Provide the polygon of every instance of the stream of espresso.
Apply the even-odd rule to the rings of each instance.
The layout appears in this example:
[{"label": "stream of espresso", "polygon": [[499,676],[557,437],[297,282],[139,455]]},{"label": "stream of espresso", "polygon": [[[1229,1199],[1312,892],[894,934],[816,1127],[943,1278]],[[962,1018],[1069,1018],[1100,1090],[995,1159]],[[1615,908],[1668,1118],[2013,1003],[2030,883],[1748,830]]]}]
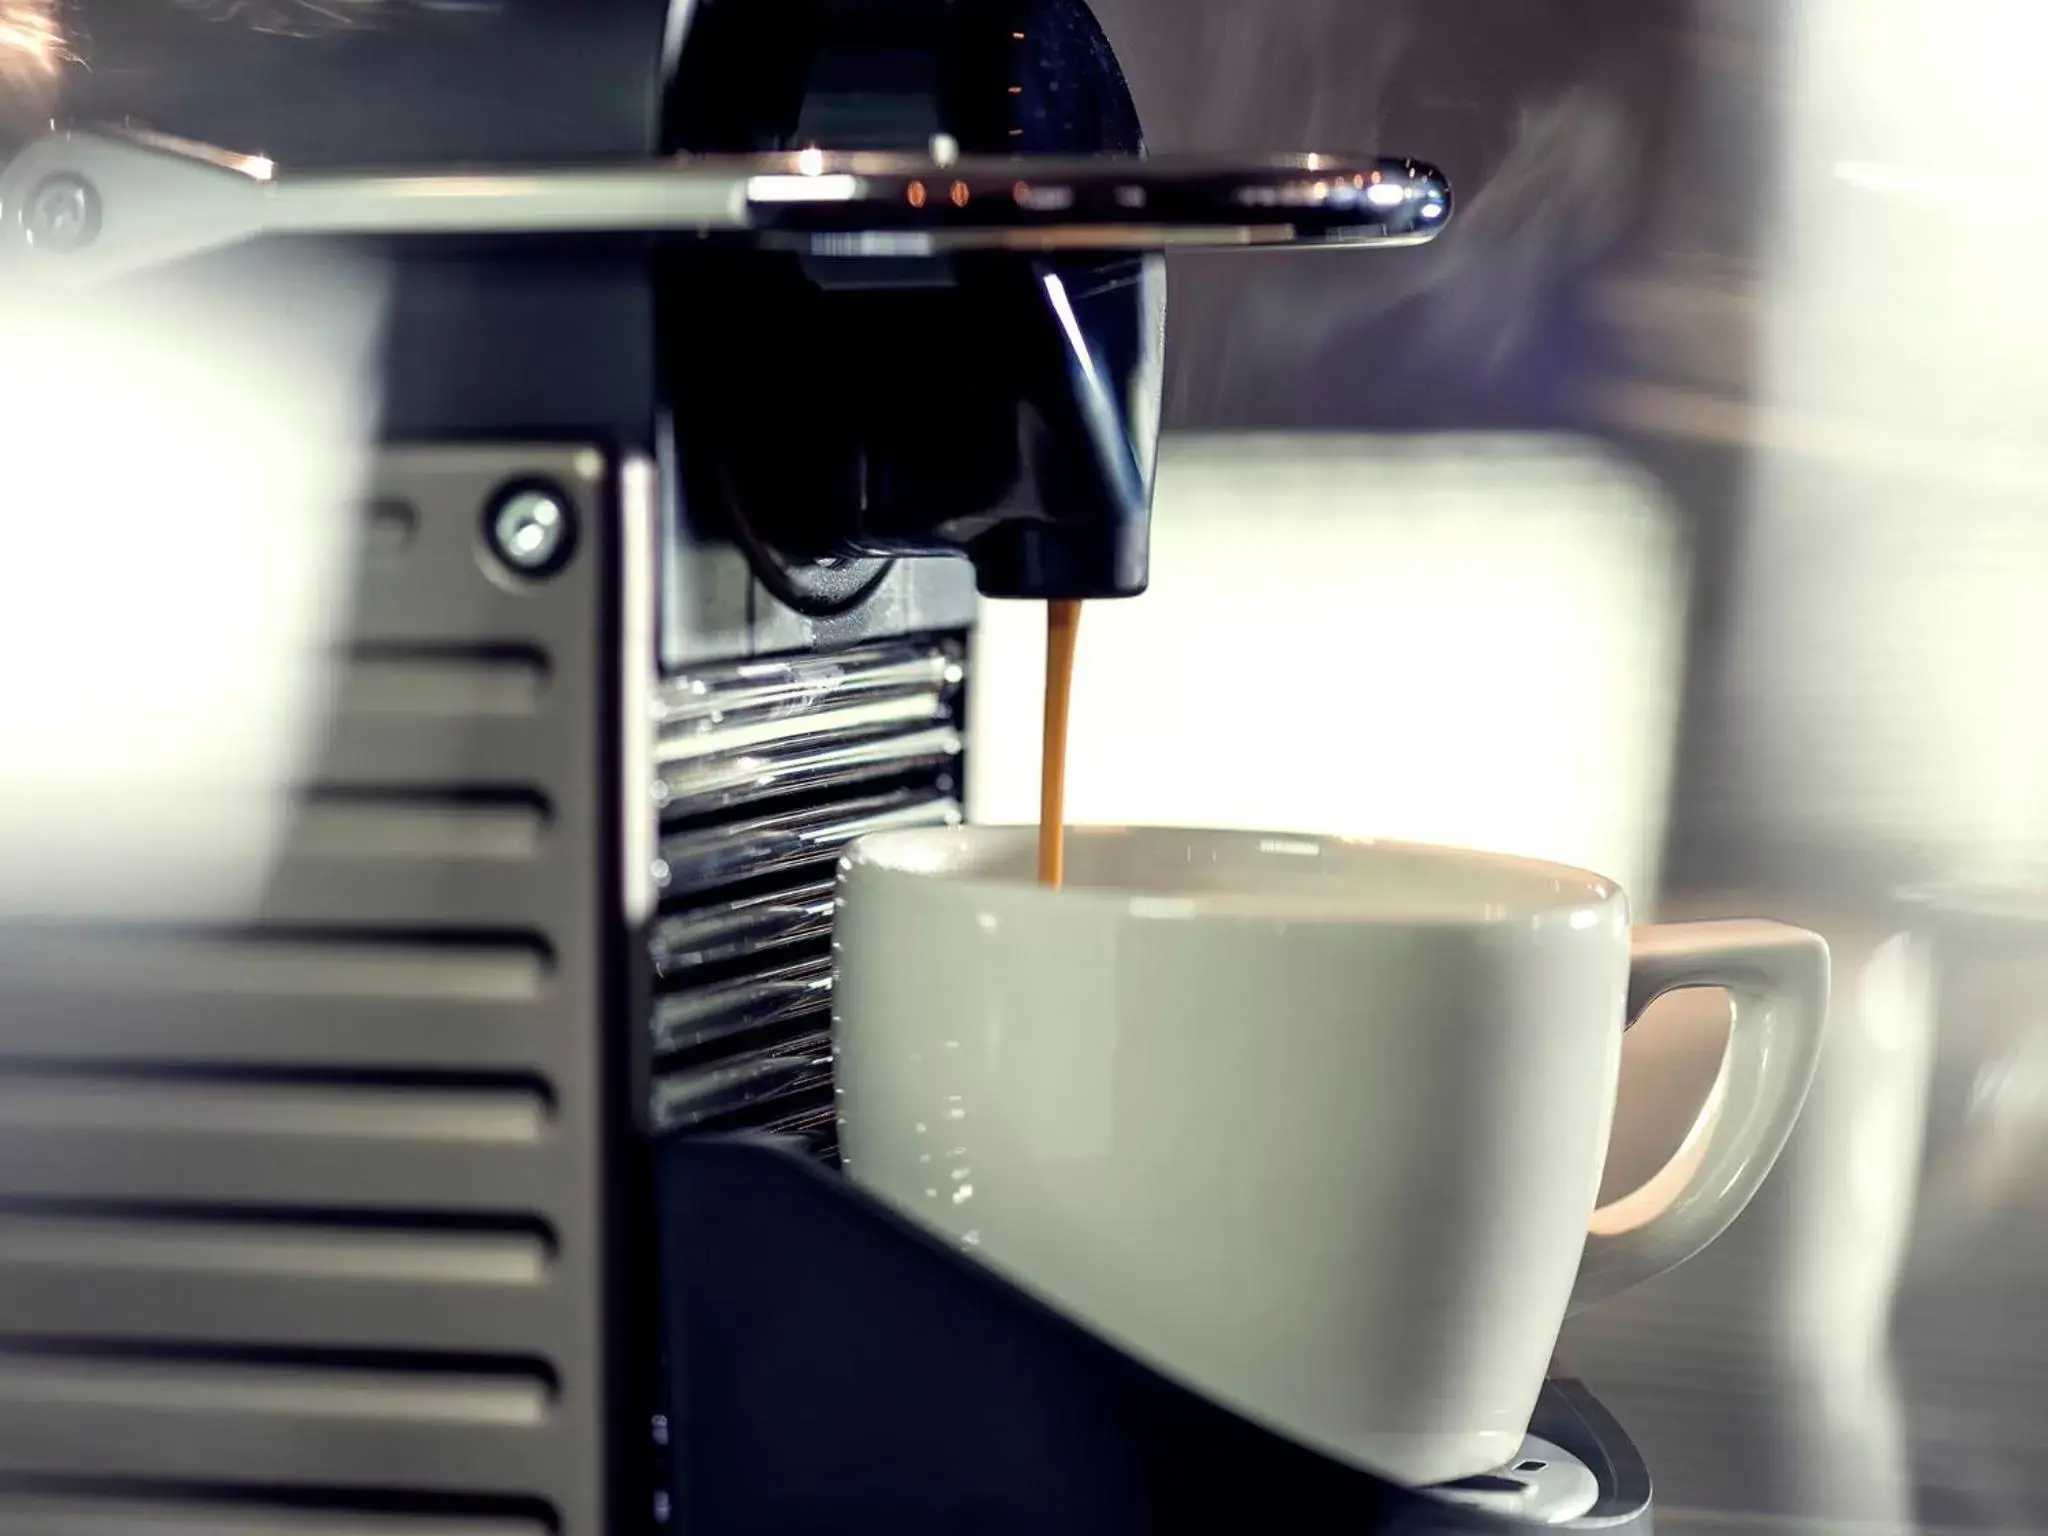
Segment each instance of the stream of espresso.
[{"label": "stream of espresso", "polygon": [[1048,619],[1038,861],[1038,882],[1055,890],[1063,884],[1066,762],[1074,660],[1082,606],[1079,600],[1057,600],[1048,605]]}]

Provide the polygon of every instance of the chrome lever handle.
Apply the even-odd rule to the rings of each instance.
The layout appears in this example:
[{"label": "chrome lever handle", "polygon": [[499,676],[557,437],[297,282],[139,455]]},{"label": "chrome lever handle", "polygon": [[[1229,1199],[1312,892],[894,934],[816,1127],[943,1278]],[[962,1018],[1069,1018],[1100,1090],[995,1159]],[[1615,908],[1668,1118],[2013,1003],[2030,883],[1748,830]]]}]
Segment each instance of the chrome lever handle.
[{"label": "chrome lever handle", "polygon": [[838,256],[903,256],[966,249],[1141,251],[1185,246],[1404,245],[1432,240],[1451,220],[1451,188],[1439,171],[1414,161],[1306,155],[1254,162],[1148,158],[961,158],[936,145],[930,155],[803,151],[786,155],[693,157],[612,166],[431,172],[283,172],[269,161],[169,139],[105,132],[59,131],[29,145],[0,174],[0,271],[74,283],[98,281],[273,236],[699,235]]}]

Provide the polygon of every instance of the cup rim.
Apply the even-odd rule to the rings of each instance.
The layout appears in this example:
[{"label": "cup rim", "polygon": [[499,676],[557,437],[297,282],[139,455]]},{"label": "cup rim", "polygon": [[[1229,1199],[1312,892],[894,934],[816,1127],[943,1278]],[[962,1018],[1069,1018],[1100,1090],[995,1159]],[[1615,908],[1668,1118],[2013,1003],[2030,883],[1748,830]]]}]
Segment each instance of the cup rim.
[{"label": "cup rim", "polygon": [[1255,890],[1162,892],[1108,884],[1072,885],[1051,892],[1033,880],[969,867],[970,858],[999,851],[1012,855],[1035,848],[1038,827],[1033,823],[970,823],[872,833],[844,849],[838,867],[842,881],[857,871],[939,890],[1013,902],[1040,900],[1073,907],[1111,909],[1132,917],[1314,921],[1394,927],[1466,927],[1556,920],[1584,927],[1588,910],[1617,906],[1626,922],[1626,897],[1617,882],[1582,868],[1514,854],[1393,839],[1250,829],[1108,824],[1069,824],[1068,839],[1141,838],[1169,842],[1227,842],[1272,857],[1318,855],[1327,848],[1453,862],[1472,873],[1511,875],[1519,889],[1500,891],[1498,900],[1441,900],[1409,907],[1327,893],[1312,899]]}]

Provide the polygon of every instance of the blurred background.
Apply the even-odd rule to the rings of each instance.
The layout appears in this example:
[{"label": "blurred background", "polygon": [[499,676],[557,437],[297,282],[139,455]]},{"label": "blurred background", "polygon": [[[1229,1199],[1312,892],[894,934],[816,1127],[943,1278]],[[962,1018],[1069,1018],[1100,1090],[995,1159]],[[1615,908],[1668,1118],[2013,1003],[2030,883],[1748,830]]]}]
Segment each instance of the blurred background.
[{"label": "blurred background", "polygon": [[[1477,844],[1585,863],[1624,882],[1640,919],[1766,912],[1825,932],[1838,965],[1829,1051],[1795,1146],[1738,1227],[1691,1265],[1570,1323],[1561,1351],[1629,1425],[1655,1469],[1663,1530],[2048,1527],[2048,865],[2048,694],[2039,683],[2048,634],[2048,327],[2048,118],[2026,81],[2048,45],[2048,10],[2024,0],[1180,0],[1102,0],[1156,148],[1368,143],[1440,162],[1460,192],[1459,223],[1440,246],[1362,262],[1199,257],[1177,261],[1152,593],[1086,616],[1070,773],[1074,815],[1311,828]],[[1675,1148],[1711,1084],[1727,1018],[1716,996],[1664,1001],[1629,1039],[1608,1196],[1633,1188]],[[973,811],[1004,820],[1033,815],[1037,618],[998,610],[985,615]]]},{"label": "blurred background", "polygon": [[[1842,1528],[2014,1531],[2048,1528],[2048,863],[2048,448],[2048,113],[2037,90],[2048,6],[2016,0],[1096,0],[1158,150],[1369,146],[1437,162],[1460,190],[1459,223],[1437,247],[1378,255],[1176,257],[1152,594],[1086,615],[1069,792],[1073,817],[1286,827],[1473,844],[1583,863],[1624,882],[1641,919],[1762,913],[1816,926],[1834,943],[1838,975],[1828,1055],[1796,1144],[1748,1215],[1700,1260],[1570,1325],[1560,1355],[1606,1398],[1650,1457],[1665,1532]],[[374,329],[375,283],[340,284],[324,319],[276,273],[287,324],[224,334],[195,306],[73,317],[60,369],[36,335],[57,320],[0,298],[0,425],[11,451],[0,515],[0,908],[232,910],[264,873],[271,800],[291,778],[322,684],[292,664],[346,601],[353,443],[376,406],[350,341]],[[1609,1196],[1634,1188],[1676,1148],[1713,1081],[1726,1019],[1715,997],[1666,1001],[1629,1039]],[[998,821],[1035,815],[1041,611],[985,609],[973,698],[972,815]],[[70,39],[62,0],[0,0],[0,133],[47,122]],[[174,462],[219,436],[303,445],[236,502],[194,492]],[[119,547],[148,559],[98,567],[155,652],[118,655],[46,577]],[[368,6],[218,5],[224,25],[346,26]],[[189,790],[184,814],[133,818],[108,764]],[[110,387],[162,440],[109,452]],[[241,348],[233,400],[203,393],[225,347]],[[232,678],[178,664],[185,648],[243,662]],[[69,701],[112,693],[149,714],[82,713]],[[85,523],[39,516],[63,498],[97,509]],[[136,883],[143,865],[193,878]]]}]

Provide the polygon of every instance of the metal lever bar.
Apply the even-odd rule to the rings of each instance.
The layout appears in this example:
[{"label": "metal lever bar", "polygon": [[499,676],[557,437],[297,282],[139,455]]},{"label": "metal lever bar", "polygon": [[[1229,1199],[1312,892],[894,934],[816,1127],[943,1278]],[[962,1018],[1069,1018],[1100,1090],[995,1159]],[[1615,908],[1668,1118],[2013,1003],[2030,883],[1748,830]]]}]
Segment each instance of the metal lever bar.
[{"label": "metal lever bar", "polygon": [[783,155],[693,157],[589,168],[288,174],[264,159],[168,139],[108,132],[60,131],[33,142],[0,173],[0,274],[89,283],[274,236],[698,235],[841,256],[898,256],[960,249],[1143,250],[1185,246],[1362,245],[1416,244],[1433,238],[1450,222],[1450,187],[1440,172],[1414,161],[1307,155],[1243,163],[1153,158],[960,158],[936,144],[930,155],[804,151]]}]

